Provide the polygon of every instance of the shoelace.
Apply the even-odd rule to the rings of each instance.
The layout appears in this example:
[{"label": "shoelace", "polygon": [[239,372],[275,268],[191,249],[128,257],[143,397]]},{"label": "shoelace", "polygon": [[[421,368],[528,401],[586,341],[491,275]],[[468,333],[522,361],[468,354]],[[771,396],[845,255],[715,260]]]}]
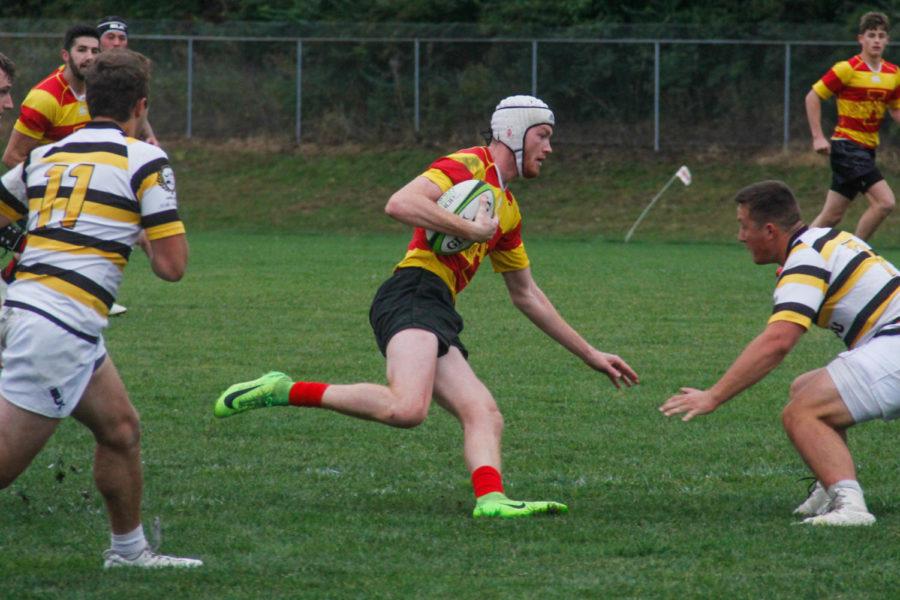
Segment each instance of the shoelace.
[{"label": "shoelace", "polygon": [[797,482],[809,481],[807,492],[807,498],[812,495],[815,489],[818,482],[817,478],[813,476],[808,477],[803,477],[798,479]]}]

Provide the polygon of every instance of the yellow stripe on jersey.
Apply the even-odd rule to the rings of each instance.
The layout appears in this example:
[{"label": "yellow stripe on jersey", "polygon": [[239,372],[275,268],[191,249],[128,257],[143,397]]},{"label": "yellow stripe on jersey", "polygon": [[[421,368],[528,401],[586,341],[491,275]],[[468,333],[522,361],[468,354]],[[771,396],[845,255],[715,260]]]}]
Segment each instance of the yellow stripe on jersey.
[{"label": "yellow stripe on jersey", "polygon": [[0,215],[7,218],[13,222],[17,221],[25,215],[17,212],[8,205],[0,201]]},{"label": "yellow stripe on jersey", "polygon": [[838,303],[853,289],[869,269],[878,264],[881,264],[882,260],[877,256],[870,256],[861,263],[847,279],[845,283],[828,298],[821,308],[817,324],[822,327],[827,327],[831,320],[833,312]]},{"label": "yellow stripe on jersey", "polygon": [[[114,207],[105,204],[88,201],[83,201],[81,212],[99,216],[113,221],[131,224],[140,224],[140,215],[135,212]],[[35,212],[40,212],[43,204],[43,198],[29,198],[29,210]],[[53,210],[61,210],[65,208],[68,198],[64,197],[58,198],[54,201]]]},{"label": "yellow stripe on jersey", "polygon": [[827,262],[831,257],[831,255],[837,247],[847,242],[854,237],[851,233],[841,231],[837,236],[825,243],[823,247],[820,251],[822,258]]},{"label": "yellow stripe on jersey", "polygon": [[98,151],[96,152],[63,152],[53,153],[48,156],[41,159],[41,163],[53,163],[68,164],[89,163],[102,164],[128,171],[128,157],[108,152]]},{"label": "yellow stripe on jersey", "polygon": [[156,226],[149,227],[144,230],[149,241],[150,240],[155,240],[186,233],[184,225],[181,221],[173,221],[175,222],[166,223]]},{"label": "yellow stripe on jersey", "polygon": [[20,271],[16,273],[16,280],[35,280],[35,282],[50,288],[94,310],[103,317],[107,317],[108,313],[108,308],[100,299],[93,295],[88,293],[79,287],[56,277],[32,273],[25,271]]},{"label": "yellow stripe on jersey", "polygon": [[780,287],[787,284],[800,284],[813,287],[823,292],[823,293],[827,291],[828,285],[827,281],[815,276],[799,273],[795,273],[793,274],[788,274],[780,278],[776,287]]},{"label": "yellow stripe on jersey", "polygon": [[50,239],[39,235],[33,235],[28,237],[28,247],[43,250],[61,252],[74,255],[80,255],[89,254],[103,257],[119,267],[121,271],[125,268],[127,261],[124,256],[118,253],[105,251],[95,248],[72,244]]},{"label": "yellow stripe on jersey", "polygon": [[779,321],[785,321],[794,323],[806,329],[810,328],[812,324],[812,319],[806,316],[796,312],[788,310],[782,310],[771,315],[768,321],[769,324]]},{"label": "yellow stripe on jersey", "polygon": [[868,333],[881,317],[884,312],[894,299],[900,295],[900,288],[898,288],[883,302],[879,306],[866,321],[864,325],[853,340],[846,340],[848,347],[853,347],[859,339],[860,339]]},{"label": "yellow stripe on jersey", "polygon": [[135,224],[140,223],[140,215],[132,211],[118,208],[105,204],[88,201],[84,201],[82,212],[102,217],[111,220],[124,223]]},{"label": "yellow stripe on jersey", "polygon": [[453,182],[447,175],[437,168],[430,168],[422,175],[434,183],[440,188],[442,192],[445,192],[453,186]]}]

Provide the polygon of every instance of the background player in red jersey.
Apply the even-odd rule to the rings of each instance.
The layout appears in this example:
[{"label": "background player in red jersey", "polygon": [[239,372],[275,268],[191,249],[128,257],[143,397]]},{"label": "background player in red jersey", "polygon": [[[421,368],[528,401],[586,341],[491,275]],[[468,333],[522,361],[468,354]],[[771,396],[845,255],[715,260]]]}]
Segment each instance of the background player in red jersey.
[{"label": "background player in red jersey", "polygon": [[[273,372],[254,381],[232,385],[216,400],[215,415],[224,417],[254,408],[278,405],[319,407],[397,427],[414,427],[425,421],[432,398],[462,423],[465,456],[476,498],[474,517],[521,517],[569,510],[559,502],[526,502],[506,498],[501,477],[501,441],[503,419],[493,396],[467,363],[467,351],[459,337],[464,323],[455,308],[455,297],[467,285],[484,259],[490,259],[493,269],[503,275],[511,300],[536,326],[592,368],[607,375],[615,386],[636,384],[638,376],[622,358],[595,349],[564,320],[533,279],[521,235],[521,215],[515,198],[507,185],[517,177],[534,178],[540,174],[542,164],[552,151],[550,141],[556,119],[545,103],[531,96],[513,96],[500,101],[491,120],[492,138],[488,146],[468,148],[436,160],[431,167],[392,195],[385,208],[389,216],[415,228],[406,255],[387,282],[381,286],[371,306],[370,319],[378,344],[387,361],[388,386],[366,383],[343,385],[292,381],[286,374]],[[452,185],[470,179],[484,180],[495,189],[496,214],[481,209],[473,222],[439,208],[435,201]],[[439,256],[432,251],[424,235],[427,228],[478,242],[458,254]]]},{"label": "background player in red jersey", "polygon": [[[824,206],[811,225],[815,227],[834,227],[841,221],[850,203],[858,193],[864,193],[869,201],[869,207],[860,218],[855,233],[859,238],[868,239],[895,207],[895,196],[875,164],[875,151],[879,142],[878,132],[886,109],[894,120],[900,122],[900,73],[897,66],[881,58],[889,40],[889,20],[883,13],[870,12],[861,17],[858,38],[861,48],[861,53],[848,60],[837,63],[812,87],[805,100],[807,116],[812,136],[813,149],[819,154],[829,154],[833,177]],[[821,101],[826,100],[833,95],[837,96],[838,122],[830,141],[824,136],[821,124]]]},{"label": "background player in red jersey", "polygon": [[19,116],[3,156],[3,163],[11,168],[23,161],[33,149],[45,144],[62,139],[88,122],[91,118],[85,101],[85,72],[99,52],[99,37],[94,28],[88,25],[77,25],[67,30],[61,55],[64,64],[35,86],[23,100]]}]

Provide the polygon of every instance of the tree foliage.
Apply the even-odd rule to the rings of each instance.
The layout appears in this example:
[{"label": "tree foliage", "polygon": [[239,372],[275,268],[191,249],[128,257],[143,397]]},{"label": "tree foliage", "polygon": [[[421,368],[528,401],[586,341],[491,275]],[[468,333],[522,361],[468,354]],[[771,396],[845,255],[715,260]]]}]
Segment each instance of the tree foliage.
[{"label": "tree foliage", "polygon": [[852,26],[859,15],[867,10],[881,10],[896,20],[900,15],[900,0],[877,0],[863,4],[849,0],[650,0],[631,2],[616,0],[513,0],[502,2],[493,0],[96,0],[4,0],[0,5],[0,18],[56,18],[92,20],[98,16],[114,13],[135,19],[197,20],[211,22],[236,21],[280,21],[458,23],[513,26],[568,27],[607,23],[664,23],[720,27],[761,23],[828,23]]}]

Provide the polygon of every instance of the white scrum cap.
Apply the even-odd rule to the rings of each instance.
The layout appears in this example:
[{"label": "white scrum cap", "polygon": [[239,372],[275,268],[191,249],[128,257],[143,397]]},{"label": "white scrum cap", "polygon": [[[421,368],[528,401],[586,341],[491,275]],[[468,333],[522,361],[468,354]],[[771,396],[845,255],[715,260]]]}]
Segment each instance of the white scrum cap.
[{"label": "white scrum cap", "polygon": [[497,105],[491,119],[492,136],[510,149],[514,155],[519,176],[523,176],[524,141],[527,131],[534,126],[545,124],[555,126],[555,116],[546,103],[535,97],[526,95],[517,95],[505,98]]}]

